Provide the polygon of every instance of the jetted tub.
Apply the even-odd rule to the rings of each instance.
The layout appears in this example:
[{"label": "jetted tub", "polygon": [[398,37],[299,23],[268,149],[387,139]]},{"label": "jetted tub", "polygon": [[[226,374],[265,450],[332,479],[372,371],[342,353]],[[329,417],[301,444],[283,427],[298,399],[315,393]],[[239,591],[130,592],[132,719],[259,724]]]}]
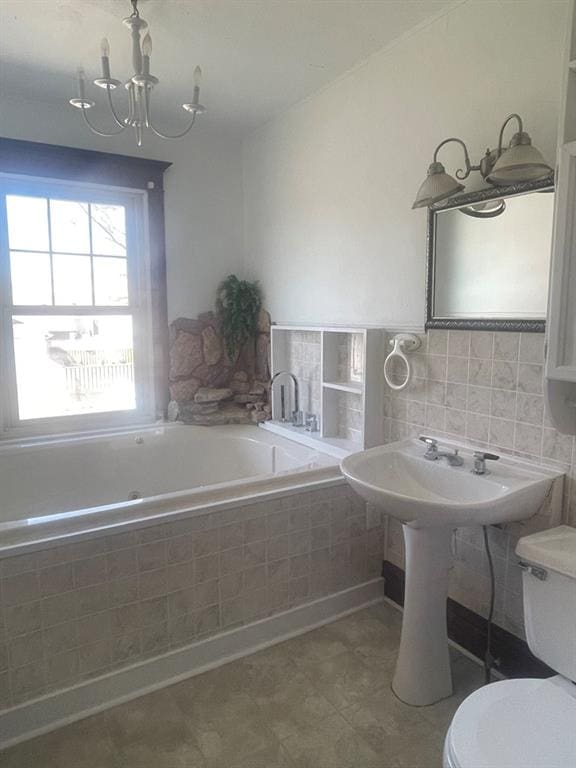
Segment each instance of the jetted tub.
[{"label": "jetted tub", "polygon": [[105,529],[147,525],[185,515],[200,514],[240,503],[343,482],[336,458],[253,426],[201,427],[178,425],[162,425],[132,431],[112,434],[19,442],[11,440],[0,444],[0,553],[13,554],[25,549],[72,537],[101,534]]}]

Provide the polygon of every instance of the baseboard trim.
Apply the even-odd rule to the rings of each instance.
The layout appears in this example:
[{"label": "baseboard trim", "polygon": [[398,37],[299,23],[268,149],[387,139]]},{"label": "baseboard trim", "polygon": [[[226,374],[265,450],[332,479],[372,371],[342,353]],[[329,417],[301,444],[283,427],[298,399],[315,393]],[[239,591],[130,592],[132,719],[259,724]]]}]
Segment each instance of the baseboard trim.
[{"label": "baseboard trim", "polygon": [[[557,674],[533,655],[525,641],[497,625],[493,625],[492,634],[492,655],[496,661],[495,670],[505,677],[529,677],[544,678]],[[487,620],[449,597],[447,608],[448,637],[452,642],[482,662],[486,646]],[[384,594],[388,599],[401,606],[404,604],[404,594],[405,574],[403,570],[389,561],[383,560],[382,574],[385,580]]]},{"label": "baseboard trim", "polygon": [[49,694],[0,713],[0,749],[3,749],[182,680],[286,640],[383,600],[382,579],[376,579],[233,630],[227,631],[160,656],[139,663],[78,685]]}]

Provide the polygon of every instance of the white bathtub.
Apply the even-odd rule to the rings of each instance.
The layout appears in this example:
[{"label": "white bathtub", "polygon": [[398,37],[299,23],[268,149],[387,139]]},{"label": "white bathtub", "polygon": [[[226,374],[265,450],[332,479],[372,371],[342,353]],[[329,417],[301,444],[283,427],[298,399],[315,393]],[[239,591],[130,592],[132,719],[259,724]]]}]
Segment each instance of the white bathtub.
[{"label": "white bathtub", "polygon": [[238,503],[329,484],[342,481],[336,458],[252,426],[206,427],[163,425],[118,434],[28,442],[9,441],[0,445],[0,552],[12,553],[71,537],[102,534],[105,529],[157,523],[159,517],[170,519],[183,515],[197,514]]}]

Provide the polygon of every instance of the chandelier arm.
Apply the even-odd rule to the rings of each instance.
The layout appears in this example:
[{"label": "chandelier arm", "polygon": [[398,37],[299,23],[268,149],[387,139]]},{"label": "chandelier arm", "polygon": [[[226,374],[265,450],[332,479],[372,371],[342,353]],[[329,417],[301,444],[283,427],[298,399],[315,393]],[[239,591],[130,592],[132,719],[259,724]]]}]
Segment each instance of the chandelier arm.
[{"label": "chandelier arm", "polygon": [[122,131],[126,126],[126,121],[119,118],[113,103],[112,96],[112,90],[109,85],[106,87],[108,102],[109,106],[113,117],[117,125],[121,127]]},{"label": "chandelier arm", "polygon": [[118,135],[124,131],[126,127],[125,125],[119,130],[111,132],[105,132],[98,129],[94,126],[92,124],[88,118],[84,107],[81,107],[81,111],[85,122],[91,131],[95,134],[102,137],[109,137],[113,136]]},{"label": "chandelier arm", "polygon": [[156,129],[150,121],[149,124],[149,128],[159,137],[165,139],[177,139],[185,136],[191,130],[195,123],[196,118],[196,114],[194,114],[190,123],[187,128],[178,134],[172,135],[165,134]]},{"label": "chandelier arm", "polygon": [[187,134],[191,130],[195,123],[196,117],[196,112],[193,113],[192,119],[187,128],[178,134],[172,135],[165,134],[158,130],[152,123],[150,115],[150,107],[149,90],[147,89],[145,93],[145,102],[146,124],[158,137],[165,139],[176,139],[181,138]]}]

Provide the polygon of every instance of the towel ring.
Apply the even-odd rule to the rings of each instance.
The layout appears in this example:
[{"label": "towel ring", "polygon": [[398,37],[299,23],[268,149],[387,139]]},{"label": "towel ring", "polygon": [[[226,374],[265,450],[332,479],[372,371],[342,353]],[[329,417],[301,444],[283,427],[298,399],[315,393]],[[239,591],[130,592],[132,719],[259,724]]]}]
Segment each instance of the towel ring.
[{"label": "towel ring", "polygon": [[[408,386],[412,376],[412,369],[408,358],[405,353],[415,351],[420,347],[421,343],[420,339],[415,334],[398,334],[389,341],[393,348],[389,355],[386,357],[383,368],[384,377],[386,382],[390,388],[396,391],[402,390]],[[391,362],[394,358],[399,358],[404,363],[406,370],[406,376],[404,381],[399,384],[394,383],[388,373]]]}]

